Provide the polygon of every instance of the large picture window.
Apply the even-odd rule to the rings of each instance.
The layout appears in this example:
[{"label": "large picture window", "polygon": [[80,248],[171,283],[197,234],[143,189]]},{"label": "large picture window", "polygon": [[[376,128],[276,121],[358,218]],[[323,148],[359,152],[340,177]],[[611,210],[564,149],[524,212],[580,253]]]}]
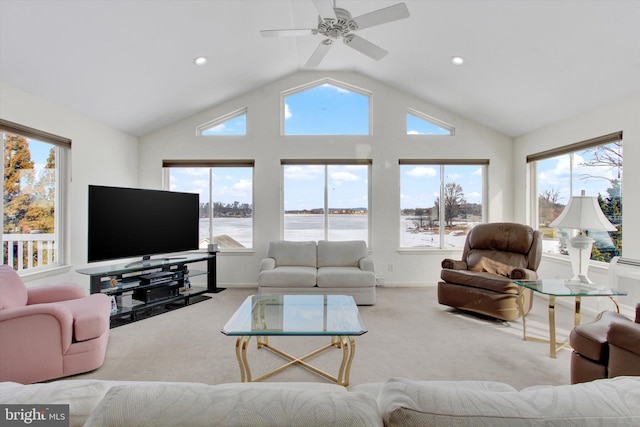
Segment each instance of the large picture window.
[{"label": "large picture window", "polygon": [[440,161],[432,163],[427,161],[408,160],[400,162],[400,248],[426,248],[447,249],[463,247],[469,230],[475,225],[485,221],[485,178],[488,161],[452,161],[447,163]]},{"label": "large picture window", "polygon": [[66,153],[71,146],[71,140],[2,120],[0,120],[0,130],[4,145],[3,175],[4,175],[2,212],[3,223],[2,240],[2,262],[13,267],[16,271],[53,268],[64,262],[64,252],[62,243],[63,205],[65,187],[61,172],[64,168]]},{"label": "large picture window", "polygon": [[369,241],[369,182],[370,162],[318,163],[309,164],[283,161],[284,239],[297,241],[316,240],[360,240]]},{"label": "large picture window", "polygon": [[282,103],[283,131],[283,135],[370,135],[370,95],[344,84],[327,79],[319,83],[315,83],[300,89],[296,89],[284,94]]},{"label": "large picture window", "polygon": [[221,251],[242,251],[253,248],[253,161],[211,161],[165,160],[163,164],[168,178],[167,190],[198,193],[200,197],[200,249],[206,249],[209,243],[216,243]]},{"label": "large picture window", "polygon": [[538,228],[543,233],[543,251],[549,253],[567,255],[567,241],[578,231],[552,228],[548,226],[562,211],[567,204],[571,196],[579,196],[584,189],[586,196],[596,196],[604,214],[618,230],[612,232],[587,230],[587,234],[595,240],[591,256],[592,260],[609,262],[613,256],[621,255],[622,243],[622,191],[623,173],[622,132],[588,140],[553,150],[528,156],[533,181],[532,190],[536,202],[531,204],[534,211],[532,216],[536,219]]}]

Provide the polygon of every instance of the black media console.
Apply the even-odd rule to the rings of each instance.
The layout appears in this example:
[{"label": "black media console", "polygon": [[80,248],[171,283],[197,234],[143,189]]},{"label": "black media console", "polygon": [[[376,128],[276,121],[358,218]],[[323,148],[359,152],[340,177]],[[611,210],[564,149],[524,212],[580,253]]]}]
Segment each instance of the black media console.
[{"label": "black media console", "polygon": [[[112,305],[111,326],[114,327],[211,298],[204,293],[217,293],[225,289],[217,287],[216,272],[216,252],[205,254],[192,254],[182,257],[150,259],[142,261],[80,269],[76,272],[90,276],[90,293],[103,293],[111,297]],[[191,278],[206,275],[207,288],[192,286]],[[191,270],[190,264],[206,262],[207,270]]]}]

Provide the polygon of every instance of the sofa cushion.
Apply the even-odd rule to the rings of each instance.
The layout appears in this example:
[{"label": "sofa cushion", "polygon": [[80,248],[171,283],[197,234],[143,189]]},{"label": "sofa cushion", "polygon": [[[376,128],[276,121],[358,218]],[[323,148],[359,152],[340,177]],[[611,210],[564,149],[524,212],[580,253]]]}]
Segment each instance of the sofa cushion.
[{"label": "sofa cushion", "polygon": [[4,382],[0,383],[0,401],[4,404],[69,404],[69,412],[70,418],[68,422],[70,427],[78,427],[83,426],[93,410],[99,403],[113,384],[109,381],[93,380],[65,380],[25,385],[20,383]]},{"label": "sofa cushion", "polygon": [[594,426],[610,425],[629,426],[640,424],[640,377],[620,377],[615,379],[601,380],[588,383],[562,386],[537,386],[518,391],[479,389],[460,386],[453,382],[448,385],[399,379],[392,379],[385,383],[377,399],[386,426],[431,425],[468,425],[471,418],[474,426],[530,426],[569,425]]},{"label": "sofa cushion", "polygon": [[274,258],[276,267],[285,266],[300,266],[317,267],[317,246],[315,241],[304,241],[300,242],[288,241],[272,241],[269,245],[268,258]]},{"label": "sofa cushion", "polygon": [[315,267],[293,266],[281,266],[273,270],[261,271],[258,276],[258,284],[262,287],[306,287],[304,288],[314,287],[316,284],[317,269]]},{"label": "sofa cushion", "polygon": [[281,425],[306,427],[315,426],[383,426],[375,399],[366,394],[337,391],[298,389],[294,387],[268,386],[254,387],[253,383],[226,386],[210,386],[195,384],[188,385],[118,386],[111,389],[91,415],[85,426],[123,426],[138,425],[161,426],[211,426],[215,425],[234,426],[277,426]]},{"label": "sofa cushion", "polygon": [[319,288],[348,287],[352,288],[357,287],[374,287],[376,282],[375,273],[368,271],[363,271],[356,267],[319,267],[317,274],[317,284]]},{"label": "sofa cushion", "polygon": [[320,240],[317,245],[318,247],[318,267],[359,267],[359,260],[368,255],[365,241],[332,241]]}]

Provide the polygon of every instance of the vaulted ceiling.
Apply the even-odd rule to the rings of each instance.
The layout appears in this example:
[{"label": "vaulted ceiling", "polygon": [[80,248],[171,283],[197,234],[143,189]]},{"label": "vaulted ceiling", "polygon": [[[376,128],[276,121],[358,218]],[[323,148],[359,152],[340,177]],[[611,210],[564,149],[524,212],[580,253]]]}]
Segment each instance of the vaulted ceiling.
[{"label": "vaulted ceiling", "polygon": [[[322,39],[321,35],[283,38],[262,38],[260,29],[316,28],[318,13],[312,0],[138,0],[124,1],[96,0],[0,0],[0,80],[20,89],[137,137],[295,72],[308,70],[304,65]],[[358,72],[514,137],[640,91],[640,0],[472,1],[439,1],[405,0],[411,17],[358,31],[358,35],[390,52],[378,62],[343,44],[335,43],[317,70]],[[396,0],[337,0],[337,7],[349,10],[353,17],[400,2]],[[195,56],[206,56],[209,61],[204,67],[192,64]],[[453,65],[449,59],[456,54],[467,60],[463,66]]]}]

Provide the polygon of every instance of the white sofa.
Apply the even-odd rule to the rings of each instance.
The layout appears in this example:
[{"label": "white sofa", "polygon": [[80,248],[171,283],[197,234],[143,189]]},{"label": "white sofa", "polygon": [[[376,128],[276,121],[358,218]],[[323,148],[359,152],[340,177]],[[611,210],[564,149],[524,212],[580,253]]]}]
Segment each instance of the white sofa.
[{"label": "white sofa", "polygon": [[365,241],[330,241],[322,240],[317,242],[311,241],[270,241],[267,257],[261,261],[258,277],[258,292],[262,294],[335,294],[352,295],[357,305],[373,305],[376,301],[376,280],[373,260],[368,255]]},{"label": "white sofa", "polygon": [[36,384],[0,383],[0,404],[22,404],[26,413],[32,405],[70,404],[69,426],[190,426],[299,426],[303,427],[344,426],[489,426],[493,427],[548,426],[640,426],[640,377],[618,377],[579,384],[558,386],[535,386],[518,391],[507,384],[487,381],[419,381],[397,378],[381,383],[356,385],[349,389],[329,383],[240,383],[213,385],[193,383],[139,382],[88,380],[66,380]]}]

